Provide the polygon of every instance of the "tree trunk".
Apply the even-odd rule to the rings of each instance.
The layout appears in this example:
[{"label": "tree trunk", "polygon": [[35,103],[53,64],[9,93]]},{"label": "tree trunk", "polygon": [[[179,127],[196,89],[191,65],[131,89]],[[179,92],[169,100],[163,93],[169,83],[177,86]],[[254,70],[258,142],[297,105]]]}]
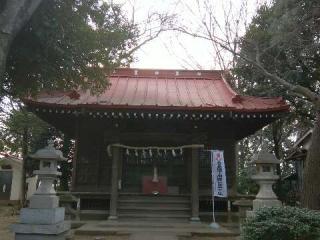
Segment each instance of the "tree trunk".
[{"label": "tree trunk", "polygon": [[0,14],[0,84],[2,84],[4,79],[3,80],[3,75],[5,71],[7,55],[9,51],[11,43],[14,38],[21,29],[29,20],[34,12],[38,7],[43,0],[9,0],[4,3],[4,7]]},{"label": "tree trunk", "polygon": [[11,41],[9,35],[8,35],[4,33],[0,33],[0,82],[3,83],[4,81],[4,79],[3,78],[6,66],[6,61],[8,52],[10,47],[10,43]]},{"label": "tree trunk", "polygon": [[[63,191],[69,191],[69,187],[70,173],[71,173],[70,168],[70,164],[66,161],[62,161],[60,164],[61,169],[60,184],[60,190]],[[68,155],[70,151],[71,145],[71,140],[69,136],[65,135],[64,137],[63,144],[62,152],[64,157],[68,158]]]},{"label": "tree trunk", "polygon": [[303,178],[302,203],[303,206],[312,209],[316,210],[320,210],[320,179],[319,175],[320,171],[320,111],[318,108],[317,112],[316,119],[314,126],[313,133],[312,134],[311,145],[308,151],[307,157],[305,161],[305,164]]},{"label": "tree trunk", "polygon": [[26,198],[26,163],[28,151],[28,129],[29,128],[25,127],[23,132],[22,149],[22,160],[23,158],[22,164],[21,183],[20,204],[22,208],[23,207],[25,206]]},{"label": "tree trunk", "polygon": [[[273,123],[272,124],[272,135],[274,146],[274,151],[276,158],[280,160],[281,159],[281,155],[280,151],[281,147],[281,138],[283,125],[283,121],[280,119]],[[281,169],[280,164],[277,164],[276,170],[278,175],[281,177]],[[279,184],[279,181],[278,182]]]}]

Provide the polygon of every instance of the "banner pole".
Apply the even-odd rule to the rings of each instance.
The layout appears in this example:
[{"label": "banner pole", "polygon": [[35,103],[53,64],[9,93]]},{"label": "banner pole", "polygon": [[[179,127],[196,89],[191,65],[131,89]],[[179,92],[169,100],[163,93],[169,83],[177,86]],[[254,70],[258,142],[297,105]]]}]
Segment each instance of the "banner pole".
[{"label": "banner pole", "polygon": [[214,157],[214,151],[212,150],[210,150],[211,161],[211,165],[212,181],[212,224],[211,222],[210,227],[216,229],[220,228],[219,224],[216,223],[215,214],[215,205],[214,201],[215,197],[215,193],[214,189],[215,191],[214,184],[215,184],[214,177],[213,165]]},{"label": "banner pole", "polygon": [[215,212],[214,214],[215,209],[214,196],[214,179],[213,164],[213,160],[214,154],[213,156],[213,152],[212,149],[210,152],[211,156],[211,166],[212,182],[212,219],[213,223],[217,222],[215,220]]},{"label": "banner pole", "polygon": [[214,193],[212,196],[212,215],[213,223],[216,223],[215,216],[215,212],[214,214],[215,208],[214,197]]}]

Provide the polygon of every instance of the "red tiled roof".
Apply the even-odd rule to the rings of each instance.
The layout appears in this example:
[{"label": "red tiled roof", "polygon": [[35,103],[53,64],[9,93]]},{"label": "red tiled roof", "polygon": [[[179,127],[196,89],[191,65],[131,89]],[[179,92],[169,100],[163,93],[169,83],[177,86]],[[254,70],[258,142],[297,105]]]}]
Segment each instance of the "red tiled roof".
[{"label": "red tiled roof", "polygon": [[161,70],[122,69],[117,69],[109,79],[111,86],[99,95],[91,95],[90,91],[48,92],[39,94],[35,99],[27,99],[26,103],[30,105],[42,105],[73,108],[81,107],[107,109],[157,109],[180,110],[228,110],[240,112],[254,112],[277,111],[288,110],[288,105],[280,98],[265,98],[242,96],[236,94],[222,77],[222,71]]}]

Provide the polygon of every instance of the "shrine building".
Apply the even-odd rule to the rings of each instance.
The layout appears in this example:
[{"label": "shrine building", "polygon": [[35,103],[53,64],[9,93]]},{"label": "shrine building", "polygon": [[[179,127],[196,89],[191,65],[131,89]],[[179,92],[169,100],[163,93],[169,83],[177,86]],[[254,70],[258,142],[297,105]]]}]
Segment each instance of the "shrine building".
[{"label": "shrine building", "polygon": [[227,210],[226,202],[236,197],[236,185],[237,165],[235,147],[238,141],[277,119],[290,108],[281,98],[264,98],[238,95],[229,85],[225,79],[222,71],[160,70],[132,69],[116,69],[108,79],[110,85],[102,94],[93,95],[88,91],[53,91],[43,92],[36,97],[24,100],[28,109],[44,120],[71,137],[75,140],[75,155],[73,161],[72,182],[71,192],[80,198],[80,210],[83,215],[95,212],[95,219],[161,218],[165,219],[172,218],[197,221],[202,212],[208,211],[208,205],[212,199],[210,159],[206,150],[211,149],[223,150],[226,167],[228,199],[217,199],[217,209]]}]

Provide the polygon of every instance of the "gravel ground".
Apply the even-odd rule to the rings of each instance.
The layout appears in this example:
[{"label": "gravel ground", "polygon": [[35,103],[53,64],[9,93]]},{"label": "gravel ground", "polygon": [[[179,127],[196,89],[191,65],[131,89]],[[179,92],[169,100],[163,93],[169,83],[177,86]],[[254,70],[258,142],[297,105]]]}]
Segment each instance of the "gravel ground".
[{"label": "gravel ground", "polygon": [[0,239],[3,240],[13,240],[14,238],[13,232],[12,234],[9,229],[10,224],[11,224],[17,221],[17,215],[15,215],[12,207],[2,206],[0,206]]},{"label": "gravel ground", "polygon": [[[76,236],[75,240],[130,240],[128,237],[122,236],[123,237],[117,236]],[[191,238],[182,238],[178,240],[213,240],[213,238],[211,237],[193,237]],[[214,240],[239,240],[239,239],[231,237],[224,238],[216,237],[215,236]]]},{"label": "gravel ground", "polygon": [[[18,215],[13,214],[13,208],[11,207],[4,206],[0,206],[0,239],[3,240],[14,240],[14,234],[10,232],[9,227],[12,223],[14,223],[18,221]],[[128,236],[79,236],[75,236],[74,240],[128,240]]]},{"label": "gravel ground", "polygon": [[128,240],[128,237],[126,236],[77,236],[73,239],[78,240]]},{"label": "gravel ground", "polygon": [[[75,240],[130,240],[128,237],[124,236],[120,237],[122,236],[76,236]],[[182,238],[178,240],[213,240],[213,238],[211,237],[193,237],[191,238]],[[214,240],[239,240],[237,239],[232,237],[224,238],[215,237]]]}]

